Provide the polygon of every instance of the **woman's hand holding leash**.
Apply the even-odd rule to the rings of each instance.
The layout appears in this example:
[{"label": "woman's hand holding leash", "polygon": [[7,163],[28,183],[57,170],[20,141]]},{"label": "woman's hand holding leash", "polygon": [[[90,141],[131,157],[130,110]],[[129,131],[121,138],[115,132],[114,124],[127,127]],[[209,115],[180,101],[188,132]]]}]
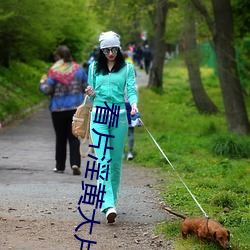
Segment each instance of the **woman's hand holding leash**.
[{"label": "woman's hand holding leash", "polygon": [[131,115],[134,116],[137,112],[138,114],[138,110],[136,102],[135,104],[134,102],[131,106]]}]

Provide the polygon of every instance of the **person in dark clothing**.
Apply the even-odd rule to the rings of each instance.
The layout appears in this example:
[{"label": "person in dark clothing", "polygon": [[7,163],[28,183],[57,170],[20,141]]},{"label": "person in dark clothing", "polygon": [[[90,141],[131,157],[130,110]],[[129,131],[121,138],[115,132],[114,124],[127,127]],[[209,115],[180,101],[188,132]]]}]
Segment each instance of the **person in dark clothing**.
[{"label": "person in dark clothing", "polygon": [[93,61],[97,59],[99,54],[99,50],[98,46],[94,46],[89,56],[88,64],[90,65]]},{"label": "person in dark clothing", "polygon": [[67,146],[67,142],[69,142],[69,151],[70,165],[74,175],[81,175],[80,168],[81,160],[79,150],[80,142],[72,133],[72,118],[78,106],[81,105],[84,99],[84,93],[87,83],[87,75],[83,68],[78,63],[74,62],[69,49],[67,46],[62,45],[57,48],[55,52],[55,62],[49,70],[48,75],[46,75],[40,80],[39,89],[43,94],[51,96],[49,108],[51,115],[56,137],[56,150],[55,155],[56,165],[53,171],[56,173],[64,173],[66,166]]},{"label": "person in dark clothing", "polygon": [[146,74],[150,73],[149,72],[150,67],[152,59],[153,58],[151,50],[148,45],[145,45],[145,47],[143,55],[144,59],[144,63]]},{"label": "person in dark clothing", "polygon": [[143,65],[142,61],[143,57],[143,47],[140,45],[136,47],[134,52],[135,54],[135,62],[137,66],[141,69],[143,69]]},{"label": "person in dark clothing", "polygon": [[90,52],[88,60],[83,62],[82,66],[86,72],[87,73],[88,73],[88,69],[91,63],[97,59],[99,54],[99,48],[98,46],[94,46],[91,52]]}]

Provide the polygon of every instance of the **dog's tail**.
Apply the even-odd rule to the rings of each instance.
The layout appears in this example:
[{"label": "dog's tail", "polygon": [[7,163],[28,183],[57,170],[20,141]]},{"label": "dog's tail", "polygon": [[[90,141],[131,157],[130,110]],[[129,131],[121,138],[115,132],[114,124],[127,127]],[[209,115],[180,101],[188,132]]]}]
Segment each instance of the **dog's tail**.
[{"label": "dog's tail", "polygon": [[172,214],[185,220],[187,217],[186,216],[173,211],[170,209],[166,207],[162,206],[162,208]]}]

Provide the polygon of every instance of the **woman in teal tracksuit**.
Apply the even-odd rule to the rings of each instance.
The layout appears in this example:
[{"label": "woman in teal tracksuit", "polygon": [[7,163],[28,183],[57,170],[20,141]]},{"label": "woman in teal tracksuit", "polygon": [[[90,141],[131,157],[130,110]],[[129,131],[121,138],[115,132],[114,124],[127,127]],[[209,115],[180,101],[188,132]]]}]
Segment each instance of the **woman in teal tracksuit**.
[{"label": "woman in teal tracksuit", "polygon": [[[108,171],[108,181],[105,177],[105,174],[99,175],[98,184],[105,185],[105,189],[104,202],[101,209],[106,215],[108,223],[113,223],[117,215],[115,206],[117,199],[118,190],[120,183],[122,159],[123,151],[128,129],[128,124],[124,99],[124,92],[126,87],[127,96],[132,108],[131,115],[135,115],[138,111],[137,104],[137,95],[135,81],[135,71],[133,65],[125,62],[120,49],[120,44],[119,35],[111,31],[102,33],[99,37],[100,47],[100,51],[98,59],[89,66],[88,82],[89,86],[87,87],[86,92],[93,101],[93,106],[91,118],[91,135],[93,142],[98,163],[100,163],[100,172]],[[105,118],[103,112],[101,116],[98,112],[101,108],[105,109],[109,108],[112,109],[112,104],[115,107],[120,107],[119,113],[113,117],[113,112],[109,109],[107,122],[98,122],[97,117]],[[110,121],[115,122],[110,127]]]}]

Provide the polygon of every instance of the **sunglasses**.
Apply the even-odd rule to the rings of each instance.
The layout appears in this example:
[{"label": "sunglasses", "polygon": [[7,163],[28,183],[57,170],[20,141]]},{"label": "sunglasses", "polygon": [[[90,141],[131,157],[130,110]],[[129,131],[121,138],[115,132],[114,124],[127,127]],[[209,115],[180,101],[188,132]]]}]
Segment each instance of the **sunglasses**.
[{"label": "sunglasses", "polygon": [[117,54],[118,50],[118,47],[114,47],[110,49],[106,48],[102,49],[103,54],[105,55],[109,55],[109,54],[111,50],[112,54]]}]

